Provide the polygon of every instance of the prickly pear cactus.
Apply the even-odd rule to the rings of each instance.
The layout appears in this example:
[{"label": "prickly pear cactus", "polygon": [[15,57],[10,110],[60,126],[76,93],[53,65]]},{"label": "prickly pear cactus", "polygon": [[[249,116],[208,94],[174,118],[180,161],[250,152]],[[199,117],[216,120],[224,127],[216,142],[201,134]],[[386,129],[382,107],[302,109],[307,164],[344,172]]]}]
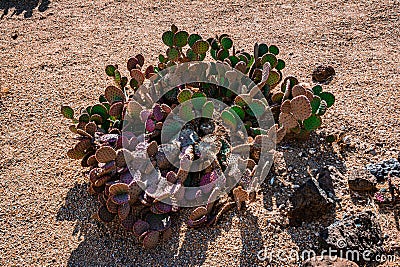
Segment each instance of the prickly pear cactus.
[{"label": "prickly pear cactus", "polygon": [[[280,104],[279,119],[280,130],[286,134],[279,136],[283,139],[286,136],[302,139],[307,138],[311,132],[319,128],[322,124],[322,116],[326,113],[327,109],[333,105],[335,101],[335,96],[331,93],[322,91],[322,87],[318,85],[311,88],[308,84],[303,83],[303,84],[298,83],[297,79],[289,77],[284,80],[282,87],[282,92],[275,93],[272,98],[273,101]],[[277,138],[279,142],[281,139]]]},{"label": "prickly pear cactus", "polygon": [[[197,34],[190,34],[172,25],[170,30],[163,32],[161,41],[167,48],[164,54],[159,54],[157,66],[145,66],[144,56],[139,54],[127,60],[126,71],[113,64],[105,67],[106,75],[113,79],[114,84],[107,87],[96,103],[81,109],[78,113],[68,106],[61,106],[61,114],[71,121],[70,130],[76,136],[77,142],[67,153],[70,158],[80,160],[83,167],[89,168],[88,177],[91,193],[96,195],[100,204],[97,214],[98,219],[105,223],[117,220],[123,228],[135,235],[144,248],[151,249],[171,236],[172,214],[179,212],[182,207],[177,204],[183,201],[194,202],[205,199],[207,204],[194,208],[188,219],[188,226],[194,228],[215,225],[228,210],[235,206],[241,211],[254,197],[257,184],[254,179],[257,167],[264,160],[261,156],[262,148],[273,151],[275,143],[270,140],[281,141],[286,135],[305,136],[322,125],[321,116],[334,104],[335,98],[331,93],[323,92],[320,86],[310,87],[300,84],[294,76],[283,79],[282,71],[285,67],[285,62],[278,58],[279,50],[275,45],[255,44],[252,53],[236,49],[232,38],[225,34],[206,39]],[[205,60],[208,53],[214,61],[222,62],[238,72],[228,71],[219,83],[228,86],[234,86],[241,83],[239,72],[248,77],[262,93],[262,98],[253,99],[254,93],[235,94],[224,86],[203,82],[182,84],[171,89],[148,109],[132,96],[145,84],[153,81],[161,71],[188,62]],[[271,129],[262,129],[256,119],[270,111],[274,114],[275,124]],[[207,167],[193,170],[195,160],[208,155],[215,156],[215,161],[201,163]],[[239,134],[241,126],[248,136],[245,142],[233,145],[233,137]],[[218,73],[218,69],[211,63],[208,69],[195,69],[200,73]],[[224,103],[227,107],[216,113],[217,106],[211,99],[215,99]],[[230,193],[219,199],[220,190],[230,187]],[[162,131],[170,135],[168,145],[163,142]],[[171,147],[176,148],[176,160],[171,160]],[[145,179],[154,179],[158,183],[146,184]],[[282,91],[272,92],[280,83]],[[173,201],[169,203],[163,201],[168,195]],[[168,182],[172,187],[162,186]],[[180,125],[179,121],[185,121],[185,125]],[[167,119],[171,117],[175,118],[172,122]],[[241,156],[246,151],[248,156]]]}]

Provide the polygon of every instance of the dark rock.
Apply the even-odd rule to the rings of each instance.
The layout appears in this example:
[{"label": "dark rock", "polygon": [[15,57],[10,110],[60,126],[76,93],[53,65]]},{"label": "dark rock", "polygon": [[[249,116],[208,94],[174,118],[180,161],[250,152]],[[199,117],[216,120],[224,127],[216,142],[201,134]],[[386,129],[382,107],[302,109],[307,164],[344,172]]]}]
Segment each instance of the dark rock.
[{"label": "dark rock", "polygon": [[323,168],[318,171],[317,176],[316,176],[320,187],[325,191],[328,193],[329,197],[333,197],[335,195],[334,186],[332,181],[331,172],[327,169]]},{"label": "dark rock", "polygon": [[334,74],[335,76],[335,71],[333,67],[331,66],[327,66],[321,65],[314,69],[314,70],[312,74],[312,78],[314,81],[321,82],[325,82],[333,78],[332,77]]},{"label": "dark rock", "polygon": [[359,266],[355,263],[349,260],[343,258],[326,256],[326,255],[321,258],[322,257],[314,257],[305,261],[302,265],[304,267],[357,267]]},{"label": "dark rock", "polygon": [[392,176],[395,176],[400,177],[400,164],[398,160],[394,158],[391,158],[391,159],[380,162],[379,163],[371,164],[366,165],[366,169],[373,175],[377,178],[378,182],[383,182],[390,172]]},{"label": "dark rock", "polygon": [[360,191],[369,191],[374,190],[376,189],[377,179],[369,172],[365,169],[356,169],[349,174],[348,179],[348,183],[349,187],[351,190]]},{"label": "dark rock", "polygon": [[15,40],[17,39],[18,35],[17,33],[13,33],[11,36],[12,39]]},{"label": "dark rock", "polygon": [[372,212],[369,211],[360,213],[357,215],[349,217],[333,224],[320,232],[320,248],[326,250],[331,251],[332,256],[336,255],[351,260],[360,264],[371,263],[376,255],[382,255],[383,251],[383,243],[382,232],[376,219]]},{"label": "dark rock", "polygon": [[326,214],[334,210],[335,203],[321,187],[316,179],[312,178],[306,182],[294,191],[294,192],[290,198],[291,207],[288,213],[289,221],[290,225],[298,225],[304,222],[308,222],[317,219]]}]

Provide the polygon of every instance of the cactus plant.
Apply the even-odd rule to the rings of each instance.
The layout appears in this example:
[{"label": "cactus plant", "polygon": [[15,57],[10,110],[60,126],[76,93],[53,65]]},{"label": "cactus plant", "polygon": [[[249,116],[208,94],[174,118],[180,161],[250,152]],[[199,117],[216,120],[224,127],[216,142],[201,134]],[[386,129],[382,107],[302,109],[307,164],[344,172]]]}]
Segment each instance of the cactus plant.
[{"label": "cactus plant", "polygon": [[[187,226],[195,228],[214,225],[234,205],[241,211],[254,195],[256,184],[254,177],[259,165],[263,164],[262,149],[272,150],[274,137],[280,142],[285,136],[304,136],[321,126],[321,117],[336,101],[332,93],[323,92],[319,85],[312,88],[300,84],[296,78],[290,76],[283,79],[282,71],[286,64],[282,59],[278,58],[279,50],[275,45],[255,44],[253,53],[236,49],[232,38],[225,34],[206,39],[197,34],[190,34],[173,26],[162,34],[162,42],[167,48],[165,53],[158,56],[158,65],[144,67],[145,60],[141,53],[128,59],[126,66],[130,76],[130,81],[116,65],[108,65],[105,69],[106,75],[114,79],[114,85],[108,86],[95,104],[81,109],[78,115],[70,106],[61,106],[61,114],[73,123],[69,128],[79,141],[67,154],[70,158],[81,160],[82,166],[91,168],[88,174],[91,193],[96,194],[101,205],[97,213],[99,219],[105,223],[118,220],[121,226],[135,235],[144,248],[150,249],[167,240],[171,235],[171,214],[180,211],[178,203],[201,203],[190,213]],[[171,89],[149,107],[144,107],[133,95],[144,83],[160,79],[160,71],[188,62],[205,60],[207,53],[215,60],[231,67],[216,83],[201,82],[180,84]],[[226,88],[241,86],[242,76],[247,77],[263,95],[256,100],[254,89],[247,93],[236,93]],[[218,74],[218,65],[210,63],[205,69],[202,65],[193,66],[193,74]],[[263,129],[257,121],[270,111],[274,114],[275,124],[269,129]],[[233,144],[234,137],[244,134],[248,134],[241,145]],[[231,188],[229,194],[219,199],[219,193],[225,188]],[[210,98],[224,103],[228,107],[221,109]],[[281,92],[273,91],[281,83]],[[171,202],[163,201],[169,197]]]}]

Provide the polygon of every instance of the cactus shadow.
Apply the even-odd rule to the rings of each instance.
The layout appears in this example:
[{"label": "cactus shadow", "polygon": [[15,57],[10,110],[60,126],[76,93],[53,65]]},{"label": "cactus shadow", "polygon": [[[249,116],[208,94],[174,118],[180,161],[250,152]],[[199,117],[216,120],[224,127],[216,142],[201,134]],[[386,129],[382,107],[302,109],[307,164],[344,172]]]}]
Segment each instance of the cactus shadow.
[{"label": "cactus shadow", "polygon": [[[74,187],[69,190],[66,196],[63,204],[59,209],[56,216],[56,221],[64,221],[75,222],[75,227],[72,235],[77,237],[80,243],[71,253],[68,260],[68,266],[112,266],[116,265],[131,266],[143,266],[147,265],[156,266],[197,266],[201,265],[205,262],[209,245],[224,232],[228,232],[233,225],[229,218],[233,217],[232,210],[223,216],[216,226],[197,229],[186,229],[186,219],[190,213],[190,209],[185,209],[178,215],[174,215],[172,229],[174,233],[170,240],[161,244],[152,250],[146,250],[142,248],[133,234],[126,231],[120,227],[118,223],[104,224],[91,217],[97,212],[98,206],[97,200],[95,196],[91,196],[88,192],[88,183],[75,183]],[[242,232],[243,243],[247,245],[256,241],[247,241],[246,235]],[[244,262],[249,262],[250,255],[247,255],[245,251],[242,252]],[[249,220],[253,222],[257,220],[246,215],[245,221]],[[246,227],[251,223],[245,222],[242,228]],[[255,229],[259,234],[261,239],[260,229]]]},{"label": "cactus shadow", "polygon": [[[161,264],[156,259],[162,254],[162,262],[169,263],[173,262],[179,239],[177,238],[176,234],[167,242],[156,248],[159,253],[156,258],[153,250],[144,250],[136,240],[135,236],[121,228],[117,222],[104,224],[91,217],[97,212],[98,206],[98,202],[95,196],[91,196],[88,192],[88,183],[83,184],[75,183],[74,187],[69,190],[65,199],[64,203],[60,208],[56,216],[56,221],[71,221],[76,222],[73,232],[73,236],[77,236],[80,242],[77,248],[72,251],[69,257],[68,266],[112,266],[116,265],[133,266],[140,266],[148,264],[148,262],[158,262],[152,266],[158,266]],[[172,225],[174,234],[178,232],[181,226],[181,220],[174,218],[176,223]]]},{"label": "cactus shadow", "polygon": [[[256,251],[260,250],[264,247],[262,234],[258,222],[258,216],[253,215],[250,211],[246,210],[241,216],[239,225],[241,234],[242,244],[242,249],[240,255],[240,262],[239,266],[253,266],[257,264],[261,264],[260,260],[258,259]],[[249,233],[251,230],[251,234]]]},{"label": "cactus shadow", "polygon": [[13,10],[13,11],[10,16],[14,16],[15,15],[17,16],[22,14],[23,13],[25,18],[27,18],[32,17],[33,11],[36,7],[40,12],[42,12],[46,11],[49,7],[50,1],[48,0],[0,0],[0,10],[3,10],[3,14],[0,17],[0,19],[8,15],[11,10]]},{"label": "cactus shadow", "polygon": [[[336,214],[335,210],[330,211],[322,217],[298,226],[289,225],[286,213],[290,207],[290,198],[296,187],[300,186],[312,177],[316,178],[317,174],[325,172],[329,173],[320,181],[320,186],[336,201],[336,207],[341,205],[340,200],[336,195],[343,194],[347,194],[347,179],[344,179],[347,170],[343,158],[335,152],[333,146],[324,141],[325,137],[321,134],[312,133],[309,139],[305,141],[299,142],[295,140],[287,140],[277,147],[278,155],[275,160],[270,172],[261,186],[261,190],[263,194],[263,201],[265,209],[278,215],[272,220],[274,224],[284,228],[290,235],[293,241],[298,247],[300,252],[309,249],[310,244],[316,251],[319,245],[318,238],[315,234],[315,229],[321,229],[335,222]],[[308,238],[308,242],[303,241]]]},{"label": "cactus shadow", "polygon": [[[173,235],[170,240],[161,244],[151,251],[143,249],[134,235],[121,228],[117,222],[105,224],[98,221],[91,216],[97,212],[98,206],[96,197],[88,194],[88,183],[75,183],[74,187],[69,190],[62,205],[59,209],[56,216],[57,221],[75,222],[75,227],[72,235],[77,237],[80,244],[69,254],[68,266],[112,266],[116,265],[131,266],[202,266],[206,260],[209,247],[220,235],[230,230],[233,224],[232,219],[237,213],[240,220],[240,229],[243,247],[240,252],[240,266],[251,266],[256,260],[256,254],[252,253],[251,248],[262,247],[262,236],[255,216],[246,210],[238,213],[231,210],[223,216],[216,226],[197,229],[186,229],[186,219],[190,213],[190,209],[185,209],[178,215],[173,215],[172,225]],[[250,236],[248,231],[253,232]]]}]

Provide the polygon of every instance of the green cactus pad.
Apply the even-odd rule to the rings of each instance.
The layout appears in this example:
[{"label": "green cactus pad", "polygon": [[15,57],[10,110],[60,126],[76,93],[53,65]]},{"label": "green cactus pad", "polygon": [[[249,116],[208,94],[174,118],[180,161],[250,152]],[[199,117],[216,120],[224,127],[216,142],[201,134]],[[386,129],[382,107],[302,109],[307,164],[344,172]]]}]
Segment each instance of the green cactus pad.
[{"label": "green cactus pad", "polygon": [[263,102],[257,99],[253,99],[253,101],[248,105],[249,109],[245,110],[252,116],[256,116],[258,118],[264,114],[266,112],[267,108]]},{"label": "green cactus pad", "polygon": [[320,106],[321,100],[322,99],[318,96],[314,96],[314,98],[310,102],[312,110],[312,113],[315,114],[316,114]]},{"label": "green cactus pad", "polygon": [[68,119],[74,119],[74,112],[72,108],[68,106],[61,106],[61,112],[64,117]]},{"label": "green cactus pad", "polygon": [[271,98],[272,102],[276,103],[280,103],[282,101],[284,94],[281,92],[277,92],[275,93],[271,96]]},{"label": "green cactus pad", "polygon": [[270,71],[268,78],[266,82],[266,84],[267,84],[272,87],[273,86],[274,86],[279,83],[279,82],[281,78],[281,76],[278,72],[274,71]]},{"label": "green cactus pad", "polygon": [[236,130],[237,126],[237,122],[236,118],[232,113],[227,110],[223,110],[221,114],[221,117],[225,125],[226,125],[232,130]]},{"label": "green cactus pad", "polygon": [[103,123],[103,117],[101,115],[97,114],[93,114],[90,118],[90,121],[92,121],[99,125]]},{"label": "green cactus pad", "polygon": [[311,116],[305,120],[304,119],[303,125],[305,129],[305,130],[310,131],[316,130],[317,129],[321,126],[322,122],[322,120],[319,116],[315,115],[313,115]]},{"label": "green cactus pad", "polygon": [[185,121],[187,122],[193,120],[195,116],[192,105],[183,105],[179,111],[179,117]]},{"label": "green cactus pad", "polygon": [[229,59],[231,63],[230,65],[233,67],[237,66],[236,65],[240,60],[238,57],[234,56],[229,56],[228,59]]},{"label": "green cactus pad", "polygon": [[169,60],[173,61],[177,59],[178,59],[179,55],[179,51],[175,48],[169,48],[167,51],[167,55]]},{"label": "green cactus pad", "polygon": [[86,113],[84,113],[80,115],[78,119],[79,122],[83,122],[88,123],[90,120],[90,116]]},{"label": "green cactus pad", "polygon": [[242,61],[246,63],[246,67],[249,61],[249,59],[243,54],[237,54],[236,56]]},{"label": "green cactus pad", "polygon": [[121,74],[117,68],[114,73],[114,79],[117,84],[119,84],[121,81]]},{"label": "green cactus pad", "polygon": [[99,101],[100,103],[104,103],[108,101],[107,100],[104,95],[100,95],[99,97]]},{"label": "green cactus pad", "polygon": [[129,81],[131,82],[129,83],[131,88],[135,90],[137,90],[137,89],[139,86],[138,82],[133,78]]},{"label": "green cactus pad", "polygon": [[217,53],[217,59],[222,61],[228,57],[229,57],[229,51],[224,49],[220,49]]},{"label": "green cactus pad", "polygon": [[163,33],[162,38],[163,43],[168,46],[171,47],[174,45],[174,33],[171,31],[167,31]]},{"label": "green cactus pad", "polygon": [[[235,105],[237,105],[241,107],[246,107],[249,99],[250,97],[246,95],[239,95],[235,97],[234,101]],[[246,102],[245,100],[246,98]]]},{"label": "green cactus pad", "polygon": [[194,53],[192,49],[188,49],[186,53],[186,57],[190,59],[192,61],[198,60],[197,59],[197,55],[198,54]]},{"label": "green cactus pad", "polygon": [[272,70],[274,68],[277,66],[278,61],[275,55],[271,54],[272,53],[268,53],[264,55],[261,60],[261,65],[263,65],[267,62],[269,62]]},{"label": "green cactus pad", "polygon": [[326,101],[327,105],[328,108],[332,106],[334,104],[335,100],[335,98],[333,94],[328,92],[321,92],[319,95],[321,99]]},{"label": "green cactus pad", "polygon": [[200,35],[196,34],[192,34],[188,37],[187,42],[188,43],[190,47],[192,47],[196,41],[200,40],[203,38]]},{"label": "green cactus pad", "polygon": [[101,163],[106,163],[115,160],[116,156],[116,153],[114,149],[108,146],[103,146],[105,147],[100,147],[96,152],[96,157],[97,161]]},{"label": "green cactus pad", "polygon": [[268,53],[268,46],[266,44],[262,43],[258,45],[258,57],[263,57],[264,55]]},{"label": "green cactus pad", "polygon": [[217,50],[221,49],[220,48],[220,46],[218,40],[214,38],[209,38],[211,39],[208,39],[209,44],[210,44],[212,49]]},{"label": "green cactus pad", "polygon": [[277,64],[275,67],[277,70],[281,70],[285,68],[285,63],[282,59],[278,59]]},{"label": "green cactus pad", "polygon": [[166,63],[167,60],[164,55],[160,54],[158,58],[160,63]]},{"label": "green cactus pad", "polygon": [[232,48],[233,44],[233,42],[229,37],[225,37],[221,39],[220,42],[223,48],[227,50],[230,50],[228,49]]},{"label": "green cactus pad", "polygon": [[178,102],[181,103],[182,103],[191,99],[192,97],[192,93],[189,89],[185,89],[181,91],[180,91],[177,97]]},{"label": "green cactus pad", "polygon": [[204,104],[206,103],[207,99],[205,94],[201,92],[194,92],[192,96],[192,101],[193,106],[196,110],[200,110],[202,109]]},{"label": "green cactus pad", "polygon": [[237,105],[233,105],[235,106],[230,107],[230,112],[234,112],[238,115],[241,120],[243,120],[245,116],[245,113],[243,109],[239,106]]},{"label": "green cactus pad", "polygon": [[206,55],[206,53],[202,54],[200,54],[199,57],[199,61],[203,61],[205,59]]},{"label": "green cactus pad", "polygon": [[217,57],[217,50],[211,49],[210,52],[211,55],[214,60],[218,60]]},{"label": "green cactus pad", "polygon": [[208,50],[210,46],[208,42],[203,40],[198,40],[193,44],[192,49],[196,54],[205,54]]},{"label": "green cactus pad", "polygon": [[128,81],[128,78],[124,76],[123,77],[122,76],[119,84],[121,88],[123,88],[127,85]]},{"label": "green cactus pad", "polygon": [[125,96],[121,89],[114,86],[108,86],[105,90],[104,98],[109,102],[107,103],[113,104],[114,102],[121,101],[125,101]]},{"label": "green cactus pad", "polygon": [[317,111],[316,112],[317,115],[321,116],[325,114],[327,110],[327,104],[325,100],[322,100],[321,99],[320,104]]},{"label": "green cactus pad", "polygon": [[283,92],[287,91],[286,90],[287,81],[290,81],[290,88],[294,88],[292,87],[299,83],[297,79],[298,78],[296,78],[292,76],[289,76],[285,78],[281,85],[281,91]]},{"label": "green cactus pad", "polygon": [[180,31],[176,33],[175,32],[174,39],[174,45],[180,47],[184,47],[188,42],[188,38],[189,34],[185,31]]},{"label": "green cactus pad", "polygon": [[115,75],[115,73],[116,67],[112,65],[107,65],[105,69],[106,74],[111,77],[114,77]]},{"label": "green cactus pad", "polygon": [[271,45],[268,50],[269,50],[269,52],[275,55],[278,55],[279,54],[279,50],[277,46],[273,45]]},{"label": "green cactus pad", "polygon": [[96,114],[100,115],[103,119],[109,118],[108,117],[108,112],[106,107],[102,104],[98,104],[94,105],[91,109],[91,115]]},{"label": "green cactus pad", "polygon": [[321,86],[319,85],[317,85],[313,87],[312,90],[315,95],[319,95],[322,91],[323,90]]},{"label": "green cactus pad", "polygon": [[214,105],[212,101],[210,101],[206,102],[203,106],[202,111],[202,117],[208,118],[212,118],[212,117],[214,110]]}]

